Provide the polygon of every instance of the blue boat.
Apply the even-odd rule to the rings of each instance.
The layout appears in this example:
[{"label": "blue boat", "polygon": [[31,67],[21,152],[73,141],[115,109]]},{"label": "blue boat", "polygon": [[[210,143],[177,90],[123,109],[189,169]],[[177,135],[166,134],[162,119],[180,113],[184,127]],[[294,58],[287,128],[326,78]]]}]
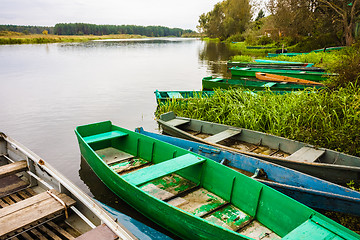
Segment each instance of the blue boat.
[{"label": "blue boat", "polygon": [[95,199],[94,199],[100,206],[108,212],[115,218],[116,218],[118,222],[124,226],[130,231],[131,231],[133,235],[140,240],[169,240],[173,239],[164,234],[138,221],[130,217],[111,207]]},{"label": "blue boat", "polygon": [[194,152],[221,163],[246,175],[250,176],[267,185],[310,207],[320,209],[345,213],[360,216],[360,192],[355,191],[327,181],[275,164],[271,163],[249,156],[234,152],[228,151],[204,144],[173,137],[145,131],[141,126],[134,131],[142,134]]}]

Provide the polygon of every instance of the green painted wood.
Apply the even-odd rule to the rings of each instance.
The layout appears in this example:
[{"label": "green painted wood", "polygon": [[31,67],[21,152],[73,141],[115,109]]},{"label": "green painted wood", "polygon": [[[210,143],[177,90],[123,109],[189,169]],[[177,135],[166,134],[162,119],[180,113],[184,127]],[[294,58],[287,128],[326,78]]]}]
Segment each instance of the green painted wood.
[{"label": "green painted wood", "polygon": [[219,88],[223,89],[238,88],[242,88],[252,90],[263,90],[270,89],[271,91],[275,91],[281,94],[282,90],[285,94],[285,92],[310,89],[309,90],[322,88],[322,86],[308,86],[300,84],[291,83],[273,82],[268,82],[260,81],[256,79],[245,78],[237,79],[231,79],[215,78],[216,82],[212,77],[204,77],[202,80],[203,89],[212,90]]},{"label": "green painted wood", "polygon": [[124,180],[130,183],[135,185],[139,185],[164,176],[191,166],[205,162],[206,160],[191,154],[187,154],[173,159],[171,159],[158,164],[147,167],[148,168],[141,169],[135,172],[129,173],[123,176]]},{"label": "green painted wood", "polygon": [[183,96],[178,92],[168,92],[169,97],[172,98],[183,98]]},{"label": "green painted wood", "polygon": [[321,72],[317,72],[298,70],[284,70],[280,69],[260,68],[253,68],[245,67],[247,68],[235,67],[231,67],[230,70],[233,77],[250,77],[254,78],[256,77],[255,73],[260,72],[274,74],[285,76],[293,77],[307,80],[316,81],[318,82],[323,81],[332,76],[336,76],[336,74],[330,73]]},{"label": "green painted wood", "polygon": [[[102,123],[80,126],[75,131],[79,141],[80,150],[82,155],[100,179],[116,194],[133,207],[152,220],[181,237],[187,239],[262,239],[264,232],[271,233],[271,237],[286,237],[291,232],[316,215],[338,230],[335,235],[347,239],[359,239],[358,235],[311,209],[259,182],[229,168],[206,158],[166,143],[113,125],[109,122]],[[112,147],[152,162],[154,165],[144,168],[149,170],[140,169],[130,174],[137,179],[141,178],[145,181],[162,175],[178,169],[177,174],[205,190],[197,192],[209,192],[211,201],[215,204],[217,200],[210,196],[215,196],[232,205],[255,220],[250,224],[252,232],[247,232],[246,228],[242,231],[236,232],[218,223],[211,222],[198,216],[192,212],[188,212],[161,200],[144,191],[136,185],[132,184],[125,178],[131,175],[120,175],[114,172],[94,151],[108,147]],[[121,138],[117,141],[106,141],[96,142],[90,145],[84,141],[84,137],[109,131],[109,127],[113,131],[120,131],[128,134],[127,138]],[[202,159],[201,163],[191,160],[186,160],[185,155],[193,155],[192,159],[198,157]],[[151,177],[142,177],[141,173],[146,171]],[[217,219],[222,222],[226,221],[226,215]],[[299,239],[291,236],[287,239]],[[321,228],[329,228],[321,224]],[[159,170],[159,175],[153,173]],[[188,200],[193,198],[182,197]],[[135,177],[139,173],[139,178]],[[184,205],[180,206],[185,209]]]},{"label": "green painted wood", "polygon": [[120,137],[127,136],[128,134],[118,131],[110,131],[112,132],[107,132],[99,134],[93,135],[86,137],[84,137],[85,142],[89,143],[88,144],[100,141],[112,139]]}]

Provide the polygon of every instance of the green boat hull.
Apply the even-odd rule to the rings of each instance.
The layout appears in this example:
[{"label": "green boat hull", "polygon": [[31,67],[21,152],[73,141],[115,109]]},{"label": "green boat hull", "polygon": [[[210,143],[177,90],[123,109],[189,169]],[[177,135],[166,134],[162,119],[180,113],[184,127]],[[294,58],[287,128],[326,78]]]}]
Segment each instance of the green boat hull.
[{"label": "green boat hull", "polygon": [[159,91],[157,90],[153,93],[155,93],[156,100],[158,104],[163,104],[173,99],[180,100],[186,100],[189,98],[203,98],[212,97],[210,96],[214,95],[214,91]]},{"label": "green boat hull", "polygon": [[[75,130],[82,155],[96,174],[112,191],[146,216],[181,237],[188,239],[250,239],[254,238],[263,239],[341,239],[358,239],[358,235],[311,209],[259,182],[211,160],[172,145],[130,131],[113,125],[108,121],[79,127]],[[153,184],[167,174],[173,174],[174,169],[178,176],[188,179],[202,189],[209,191],[205,196],[209,202],[193,212],[182,210],[181,205],[177,207],[154,196],[159,193],[150,193],[145,190],[149,183]],[[139,159],[144,159],[153,165],[120,176],[117,172],[104,161],[110,157],[99,153],[109,148],[132,155]],[[216,213],[225,211],[228,206],[237,208],[245,214],[232,216],[230,210],[228,219],[223,215],[217,217]],[[217,219],[230,226],[238,227],[242,234],[220,224],[212,218]],[[219,200],[214,199],[214,193],[227,203],[219,205]],[[207,212],[200,217],[198,211]],[[186,198],[182,195],[174,195],[177,197]],[[256,231],[245,231],[249,229],[255,229]],[[170,182],[168,187],[175,183]],[[215,207],[224,205],[224,208]],[[181,190],[174,188],[177,192]],[[186,190],[179,193],[183,194]]]},{"label": "green boat hull", "polygon": [[320,86],[310,87],[306,85],[296,84],[291,83],[275,82],[259,81],[256,79],[250,79],[246,78],[238,79],[228,79],[218,78],[206,77],[202,79],[202,84],[203,90],[212,90],[220,88],[222,89],[241,88],[258,91],[262,91],[270,89],[271,91],[276,92],[281,94],[299,90],[309,90],[318,89],[322,87]]},{"label": "green boat hull", "polygon": [[305,71],[289,70],[274,69],[258,68],[247,68],[232,67],[230,70],[233,77],[250,77],[255,78],[256,71],[257,72],[268,73],[273,74],[291,77],[320,82],[323,81],[332,76],[336,76],[336,74],[320,72],[309,72]]}]

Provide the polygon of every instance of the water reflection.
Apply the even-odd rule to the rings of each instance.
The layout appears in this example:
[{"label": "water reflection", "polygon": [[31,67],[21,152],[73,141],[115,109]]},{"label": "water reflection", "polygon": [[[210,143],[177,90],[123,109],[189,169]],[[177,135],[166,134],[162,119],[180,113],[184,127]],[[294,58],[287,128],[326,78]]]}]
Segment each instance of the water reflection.
[{"label": "water reflection", "polygon": [[204,64],[208,65],[208,66],[211,71],[213,76],[221,76],[226,78],[230,78],[231,74],[227,71],[226,62],[231,59],[231,57],[240,53],[241,52],[229,49],[227,45],[223,43],[207,42],[204,45],[204,47],[200,49],[199,54],[199,60],[201,60]]}]

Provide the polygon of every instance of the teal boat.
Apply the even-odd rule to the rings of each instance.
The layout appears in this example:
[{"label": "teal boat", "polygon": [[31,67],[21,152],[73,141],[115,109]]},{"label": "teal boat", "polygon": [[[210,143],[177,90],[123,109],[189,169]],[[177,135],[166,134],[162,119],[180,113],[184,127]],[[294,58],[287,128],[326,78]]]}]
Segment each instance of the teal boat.
[{"label": "teal boat", "polygon": [[[267,57],[287,56],[290,57],[306,54],[308,54],[311,52],[306,52],[304,53],[268,53]],[[337,51],[342,49],[346,47],[341,46],[339,47],[327,47],[311,51],[312,52],[318,53],[319,52],[328,52]]]},{"label": "teal boat", "polygon": [[298,65],[285,64],[267,63],[247,62],[239,62],[229,61],[227,62],[227,66],[228,68],[235,67],[241,67],[258,68],[273,69],[292,70],[307,71],[324,72],[325,70],[321,68],[315,67],[308,67],[308,64]]},{"label": "teal boat", "polygon": [[255,59],[254,61],[258,63],[276,64],[295,65],[302,66],[304,64],[308,64],[305,66],[310,67],[311,67],[315,64],[311,63],[294,62],[288,61],[273,60],[265,59]]},{"label": "teal boat", "polygon": [[239,79],[233,79],[215,78],[211,77],[204,77],[202,80],[202,84],[203,90],[213,90],[219,88],[224,89],[239,88],[243,88],[245,89],[261,91],[269,89],[270,90],[280,94],[298,90],[303,90],[307,89],[313,90],[313,88],[319,89],[324,87],[320,86],[310,86],[312,87],[306,85],[286,82],[274,82],[260,81],[256,79],[243,78]]},{"label": "teal boat", "polygon": [[267,73],[285,76],[303,79],[307,80],[316,81],[318,82],[323,81],[332,76],[336,76],[337,75],[332,73],[316,72],[309,71],[293,70],[272,69],[262,68],[249,68],[232,67],[230,70],[233,77],[248,77],[255,78],[257,72]]},{"label": "teal boat", "polygon": [[97,175],[112,191],[146,216],[184,239],[290,239],[359,239],[359,235],[300,203],[273,189],[259,182],[221,164],[189,151],[137,133],[113,125],[110,121],[76,127],[75,131],[82,155]]},{"label": "teal boat", "polygon": [[164,103],[171,100],[171,99],[182,100],[187,100],[188,98],[192,98],[203,97],[201,98],[212,97],[210,96],[214,95],[214,91],[159,91],[157,90],[153,93],[155,93],[156,100],[158,104],[163,103]]}]

